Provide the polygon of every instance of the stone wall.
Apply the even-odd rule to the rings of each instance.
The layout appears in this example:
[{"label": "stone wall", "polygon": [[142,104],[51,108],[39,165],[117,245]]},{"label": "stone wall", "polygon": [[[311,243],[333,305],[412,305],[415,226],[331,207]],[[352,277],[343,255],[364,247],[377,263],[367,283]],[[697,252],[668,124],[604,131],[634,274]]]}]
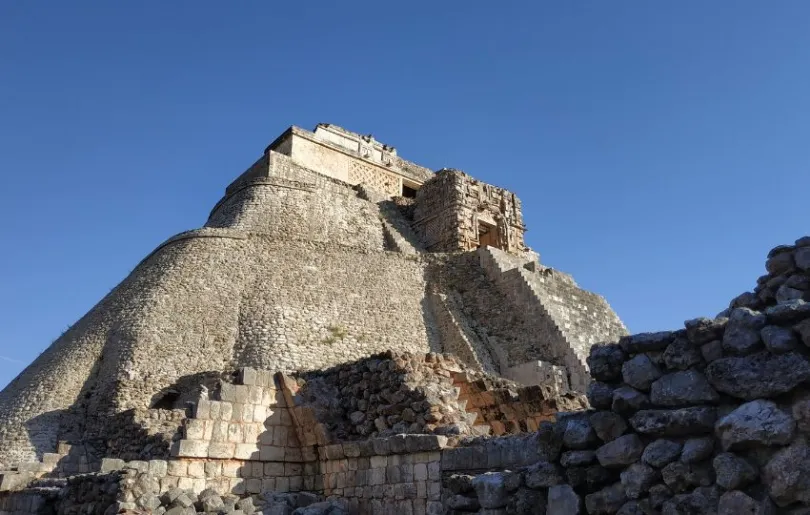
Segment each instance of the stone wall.
[{"label": "stone wall", "polygon": [[[514,194],[503,189],[483,183],[457,170],[444,169],[439,171],[417,191],[416,204],[414,215],[414,227],[422,239],[427,250],[437,252],[467,251],[488,244],[513,253],[523,253],[529,251],[524,242],[524,227],[520,202]],[[482,224],[489,226],[494,235],[491,240],[486,240],[481,232]]]},{"label": "stone wall", "polygon": [[[683,330],[625,336],[618,343],[593,347],[588,362],[593,379],[588,394],[592,410],[558,415],[555,423],[542,425],[529,449],[541,448],[543,456],[533,462],[474,468],[457,466],[460,472],[443,476],[443,504],[455,513],[644,514],[743,513],[806,513],[810,506],[810,399],[810,303],[804,302],[810,291],[810,238],[802,238],[793,246],[778,247],[768,255],[768,275],[759,280],[757,290],[737,297],[730,308],[714,319],[701,318],[687,321]],[[468,464],[490,462],[484,444],[468,445]]]}]

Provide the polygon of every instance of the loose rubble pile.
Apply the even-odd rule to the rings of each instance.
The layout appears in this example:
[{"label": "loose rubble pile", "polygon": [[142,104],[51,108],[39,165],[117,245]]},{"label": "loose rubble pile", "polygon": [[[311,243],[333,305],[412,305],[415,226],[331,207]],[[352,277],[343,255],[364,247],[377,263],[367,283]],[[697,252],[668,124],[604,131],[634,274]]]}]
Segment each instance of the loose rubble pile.
[{"label": "loose rubble pile", "polygon": [[406,433],[413,434],[469,434],[476,415],[468,414],[458,400],[458,393],[453,384],[453,372],[461,372],[462,368],[452,355],[400,353],[385,352],[363,360],[338,366],[323,372],[310,373],[299,377],[299,398],[316,410],[318,420],[322,421],[336,440],[349,440]]},{"label": "loose rubble pile", "polygon": [[718,318],[687,320],[684,330],[639,334],[622,338],[618,343],[593,347],[588,362],[593,380],[587,394],[593,410],[560,415],[556,424],[544,424],[539,433],[547,435],[548,459],[523,468],[472,475],[454,474],[444,479],[445,503],[451,513],[646,514],[729,514],[810,513],[810,311],[810,236],[771,251],[767,263],[768,275],[761,278],[755,291],[738,296]]},{"label": "loose rubble pile", "polygon": [[266,492],[261,495],[245,496],[223,495],[212,489],[207,489],[197,494],[191,489],[174,488],[161,493],[158,478],[151,474],[128,468],[121,473],[107,474],[91,474],[80,476],[65,488],[56,506],[58,515],[88,514],[109,515],[122,512],[150,513],[156,515],[195,515],[199,513],[237,515],[251,515],[258,513],[277,515],[344,515],[348,513],[343,505],[336,500],[324,500],[323,496],[309,492],[280,493]]}]

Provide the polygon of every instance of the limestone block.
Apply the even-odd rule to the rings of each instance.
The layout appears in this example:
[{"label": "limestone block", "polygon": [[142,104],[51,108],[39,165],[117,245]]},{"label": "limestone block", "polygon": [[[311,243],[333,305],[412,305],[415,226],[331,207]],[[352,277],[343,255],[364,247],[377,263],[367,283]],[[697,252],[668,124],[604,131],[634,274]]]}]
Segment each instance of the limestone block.
[{"label": "limestone block", "polygon": [[189,477],[194,478],[205,478],[204,467],[204,463],[201,461],[193,461],[188,464],[187,472]]},{"label": "limestone block", "polygon": [[228,430],[227,441],[234,443],[242,443],[244,440],[243,424],[239,423],[232,423],[228,424]]},{"label": "limestone block", "polygon": [[185,420],[184,434],[185,438],[189,440],[205,440],[205,429],[206,421],[202,420],[190,419]]},{"label": "limestone block", "polygon": [[208,453],[208,457],[215,458],[226,459],[230,459],[235,457],[235,451],[237,444],[230,443],[226,442],[211,442],[209,448]]},{"label": "limestone block", "polygon": [[209,461],[204,463],[204,472],[206,478],[214,478],[222,476],[222,463],[218,461]]},{"label": "limestone block", "polygon": [[209,452],[209,442],[197,440],[181,440],[177,453],[177,457],[207,457]]},{"label": "limestone block", "polygon": [[167,461],[163,460],[150,460],[149,462],[148,471],[150,474],[158,478],[162,478],[166,476],[168,472],[168,465]]},{"label": "limestone block", "polygon": [[259,459],[259,447],[255,444],[239,443],[241,444],[235,444],[235,451],[232,457],[239,459]]},{"label": "limestone block", "polygon": [[211,401],[204,399],[199,399],[196,405],[194,412],[194,417],[201,420],[210,419],[211,417]]},{"label": "limestone block", "polygon": [[170,476],[181,477],[185,477],[187,473],[188,462],[184,460],[171,460],[167,462],[167,474]]},{"label": "limestone block", "polygon": [[249,386],[241,385],[236,385],[228,383],[221,383],[220,397],[221,401],[244,404],[249,402]]},{"label": "limestone block", "polygon": [[[283,461],[285,458],[285,448],[280,446],[264,445],[260,447],[260,459],[263,461]],[[249,445],[248,443],[243,445]]]},{"label": "limestone block", "polygon": [[101,464],[100,472],[105,473],[123,469],[125,465],[124,460],[119,459],[103,458]]}]

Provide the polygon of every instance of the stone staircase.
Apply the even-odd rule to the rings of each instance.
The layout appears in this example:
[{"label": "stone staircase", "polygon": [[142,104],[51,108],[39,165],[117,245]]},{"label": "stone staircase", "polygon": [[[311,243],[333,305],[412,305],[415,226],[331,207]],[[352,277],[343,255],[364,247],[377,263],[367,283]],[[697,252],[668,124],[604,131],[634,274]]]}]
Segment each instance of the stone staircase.
[{"label": "stone staircase", "polygon": [[587,386],[588,378],[586,359],[593,344],[614,341],[628,332],[602,297],[580,289],[571,276],[488,246],[478,250],[480,264],[489,278],[497,285],[502,292],[513,299],[517,309],[523,309],[533,317],[545,317],[553,326],[555,334],[545,335],[549,340],[556,341],[554,353],[558,359],[562,357],[569,373],[570,387],[581,392]]}]

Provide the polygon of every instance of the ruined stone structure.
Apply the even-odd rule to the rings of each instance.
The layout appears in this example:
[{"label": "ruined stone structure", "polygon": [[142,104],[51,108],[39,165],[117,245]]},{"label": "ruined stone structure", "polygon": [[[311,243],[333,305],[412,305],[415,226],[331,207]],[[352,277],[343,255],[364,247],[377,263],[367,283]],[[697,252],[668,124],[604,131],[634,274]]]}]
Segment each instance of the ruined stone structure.
[{"label": "ruined stone structure", "polygon": [[431,171],[400,158],[394,148],[332,125],[320,124],[311,132],[293,126],[271,144],[260,159],[228,186],[203,227],[173,236],[147,256],[129,276],[56,341],[0,393],[0,461],[5,467],[0,490],[17,492],[0,498],[0,510],[33,513],[51,509],[103,513],[107,506],[158,511],[224,511],[217,503],[233,500],[226,511],[252,512],[255,502],[277,514],[324,499],[323,512],[347,509],[360,513],[439,513],[443,505],[446,453],[484,438],[506,441],[503,456],[487,462],[487,469],[539,460],[543,451],[519,448],[560,411],[580,411],[588,406],[583,394],[589,385],[588,352],[625,336],[625,328],[602,297],[580,289],[570,276],[545,266],[525,243],[521,205],[514,193],[480,182],[457,170]]}]

